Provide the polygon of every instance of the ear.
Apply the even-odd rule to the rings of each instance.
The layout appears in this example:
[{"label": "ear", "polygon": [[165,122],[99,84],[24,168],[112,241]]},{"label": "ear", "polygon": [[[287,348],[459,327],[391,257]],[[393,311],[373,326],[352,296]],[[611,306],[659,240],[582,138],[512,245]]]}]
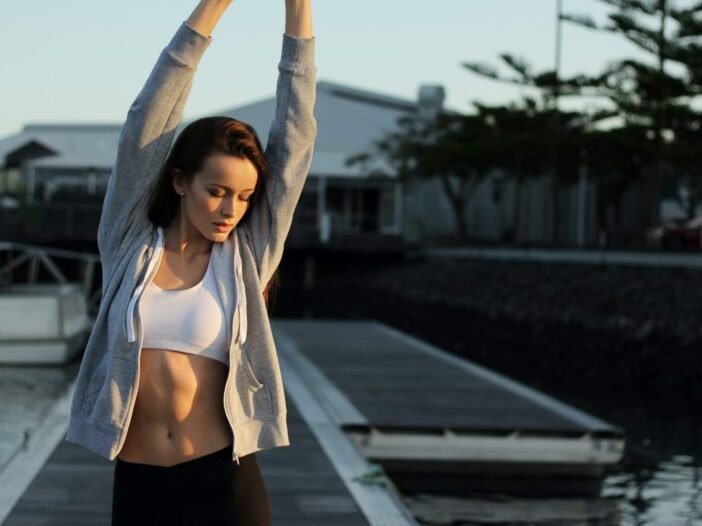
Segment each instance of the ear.
[{"label": "ear", "polygon": [[182,182],[182,170],[175,168],[171,170],[172,179],[171,179],[173,187],[176,193],[180,193],[184,191],[184,186]]}]

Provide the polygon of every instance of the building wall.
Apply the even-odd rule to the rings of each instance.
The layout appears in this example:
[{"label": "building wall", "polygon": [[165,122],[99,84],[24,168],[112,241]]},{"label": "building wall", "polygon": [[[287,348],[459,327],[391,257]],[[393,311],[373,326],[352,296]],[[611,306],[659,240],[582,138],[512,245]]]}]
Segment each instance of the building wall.
[{"label": "building wall", "polygon": [[111,169],[47,167],[24,167],[22,177],[25,184],[27,198],[32,201],[51,201],[62,195],[72,195],[76,197],[84,196],[102,200],[107,187],[111,171]]},{"label": "building wall", "polygon": [[[518,194],[520,200],[518,242],[525,244],[547,245],[552,243],[554,226],[552,180],[547,176],[528,178],[521,183],[521,191],[517,192],[516,180],[497,171],[486,176],[477,186],[465,210],[469,238],[474,242],[501,243],[510,239],[510,232],[513,227],[516,210],[516,201]],[[457,232],[452,210],[439,179],[415,179],[406,183],[404,201],[404,231],[406,240],[424,242],[437,241],[454,237]],[[563,244],[576,246],[578,242],[578,203],[579,183],[560,185],[559,200],[561,204],[559,227],[560,240]],[[596,186],[588,181],[585,185],[585,217],[584,240],[586,245],[595,245],[597,238],[595,224],[596,214]]]}]

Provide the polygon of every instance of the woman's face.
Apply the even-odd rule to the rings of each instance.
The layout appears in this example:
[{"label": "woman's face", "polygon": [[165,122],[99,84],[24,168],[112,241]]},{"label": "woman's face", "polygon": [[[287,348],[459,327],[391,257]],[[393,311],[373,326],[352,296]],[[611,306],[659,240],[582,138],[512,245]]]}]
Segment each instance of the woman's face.
[{"label": "woman's face", "polygon": [[[181,185],[176,186],[176,191],[185,193],[181,198],[181,212],[185,213],[193,226],[206,238],[212,241],[224,241],[243,216],[249,205],[249,200],[254,191],[259,176],[253,163],[246,158],[218,153],[206,158],[200,171],[195,174],[190,185],[185,187]],[[219,229],[216,223],[226,223],[225,230]]]}]

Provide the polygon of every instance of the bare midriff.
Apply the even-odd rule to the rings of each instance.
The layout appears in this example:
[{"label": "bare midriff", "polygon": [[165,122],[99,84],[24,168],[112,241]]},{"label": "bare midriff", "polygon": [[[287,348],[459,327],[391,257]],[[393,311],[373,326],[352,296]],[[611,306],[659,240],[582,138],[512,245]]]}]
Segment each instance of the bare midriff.
[{"label": "bare midriff", "polygon": [[162,466],[171,466],[206,455],[232,445],[233,440],[232,431],[223,406],[224,389],[229,367],[217,360],[170,350],[143,348],[141,352],[139,382],[136,399],[124,444],[117,457],[122,461]]}]

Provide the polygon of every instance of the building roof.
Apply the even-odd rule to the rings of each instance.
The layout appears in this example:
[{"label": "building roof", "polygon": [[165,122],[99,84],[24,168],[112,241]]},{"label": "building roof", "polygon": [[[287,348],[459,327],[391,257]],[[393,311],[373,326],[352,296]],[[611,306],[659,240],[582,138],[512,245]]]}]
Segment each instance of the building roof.
[{"label": "building roof", "polygon": [[[363,177],[366,173],[359,165],[348,167],[344,166],[344,159],[372,148],[372,141],[393,130],[398,117],[417,110],[417,102],[362,90],[326,81],[318,81],[317,86],[317,97],[315,107],[315,117],[317,121],[318,131],[311,171],[315,175],[326,175]],[[239,119],[253,126],[265,149],[275,106],[275,98],[271,97],[258,102],[223,111],[217,114]],[[379,160],[374,163],[369,164],[369,168],[382,168],[389,173],[393,171],[386,164]],[[181,127],[187,126],[188,122],[184,122]]]},{"label": "building roof", "polygon": [[114,161],[121,125],[109,124],[27,124],[20,133],[0,140],[0,166],[4,166],[8,156],[20,149],[32,144],[36,143],[57,154],[30,160],[29,164],[33,165],[63,167],[71,166],[82,167],[111,168]]},{"label": "building roof", "polygon": [[[393,130],[399,117],[418,110],[418,102],[320,80],[317,85],[317,98],[315,108],[315,115],[318,125],[318,132],[312,166],[310,171],[311,175],[323,175],[347,177],[365,177],[369,169],[380,168],[391,174],[389,166],[381,160],[372,161],[365,170],[358,165],[351,167],[344,166],[345,159],[359,153],[372,150],[373,141]],[[6,165],[8,156],[34,142],[57,154],[29,160],[29,164],[35,166],[53,167],[112,168],[122,124],[66,124],[27,124],[20,133],[0,140],[0,166]],[[239,119],[254,126],[265,149],[275,106],[275,96],[260,101],[214,113]],[[195,119],[180,123],[177,133]]]}]

